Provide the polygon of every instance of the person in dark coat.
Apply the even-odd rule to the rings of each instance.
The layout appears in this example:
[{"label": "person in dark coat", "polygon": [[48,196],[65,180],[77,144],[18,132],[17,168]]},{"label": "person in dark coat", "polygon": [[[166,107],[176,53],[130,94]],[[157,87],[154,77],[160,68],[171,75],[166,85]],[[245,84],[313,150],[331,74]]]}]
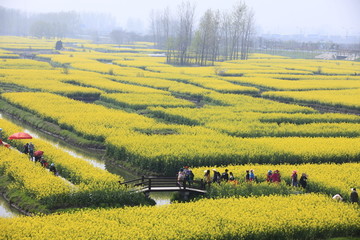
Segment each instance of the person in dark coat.
[{"label": "person in dark coat", "polygon": [[29,156],[30,154],[31,160],[33,160],[34,154],[34,150],[35,148],[32,142],[30,142],[28,146]]},{"label": "person in dark coat", "polygon": [[250,175],[249,170],[246,170],[245,181],[248,182],[250,181]]},{"label": "person in dark coat", "polygon": [[299,186],[298,185],[298,177],[297,172],[298,171],[294,170],[291,176],[291,185],[295,187]]},{"label": "person in dark coat", "polygon": [[213,169],[213,183],[220,183],[221,179],[221,176],[219,172],[215,169]]},{"label": "person in dark coat", "polygon": [[353,188],[351,193],[350,195],[350,199],[351,203],[359,203],[359,198],[358,194],[356,190],[356,188]]},{"label": "person in dark coat", "polygon": [[222,181],[226,181],[226,183],[229,179],[228,168],[227,170],[226,168],[224,173],[222,173],[221,178]]},{"label": "person in dark coat", "polygon": [[29,152],[29,143],[26,143],[24,146],[23,154],[24,152],[24,154],[28,154]]},{"label": "person in dark coat", "polygon": [[235,181],[235,178],[232,172],[229,172],[229,181]]},{"label": "person in dark coat", "polygon": [[272,170],[268,170],[268,173],[266,175],[266,181],[268,182],[272,182],[272,174],[273,176]]},{"label": "person in dark coat", "polygon": [[307,185],[307,177],[306,173],[302,173],[302,177],[301,175],[299,182],[301,186],[305,189]]},{"label": "person in dark coat", "polygon": [[57,175],[57,171],[55,167],[55,164],[53,163],[51,163],[49,170],[55,174],[53,175]]}]

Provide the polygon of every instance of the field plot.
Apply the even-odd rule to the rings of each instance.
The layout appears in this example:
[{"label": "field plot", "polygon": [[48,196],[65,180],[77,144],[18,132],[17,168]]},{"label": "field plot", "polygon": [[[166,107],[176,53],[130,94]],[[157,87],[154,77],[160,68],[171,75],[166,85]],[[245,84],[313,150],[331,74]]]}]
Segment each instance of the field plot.
[{"label": "field plot", "polygon": [[[261,165],[257,164],[247,165],[231,165],[224,167],[216,167],[216,166],[197,168],[193,168],[194,175],[201,179],[206,169],[211,170],[215,168],[221,173],[227,169],[234,174],[236,180],[239,184],[240,188],[242,184],[249,185],[249,184],[245,182],[245,178],[246,170],[253,169],[259,183],[266,183],[265,186],[269,186],[269,183],[266,182],[266,175],[269,169],[273,171],[279,170],[282,181],[290,185],[291,181],[291,175],[294,170],[298,171],[299,177],[302,173],[306,173],[308,177],[308,190],[315,192],[319,192],[333,196],[339,192],[344,198],[348,199],[349,186],[356,186],[360,185],[360,180],[357,175],[357,173],[360,169],[360,163],[345,163],[343,164],[326,163],[322,164],[310,164],[288,165],[290,164],[274,165],[267,164]],[[228,185],[237,189],[237,184],[225,183],[223,185]],[[252,188],[256,188],[256,184],[252,184]],[[266,191],[264,186],[260,184],[263,188],[262,191]],[[272,183],[270,185],[276,185],[278,184]]]},{"label": "field plot", "polygon": [[263,96],[280,99],[291,100],[303,102],[315,103],[320,104],[326,104],[338,107],[344,106],[349,108],[360,109],[360,87],[355,89],[343,90],[332,90],[324,91],[326,90],[313,91],[291,92],[267,92],[263,93]]},{"label": "field plot", "polygon": [[111,94],[102,94],[101,99],[105,101],[115,102],[116,104],[131,107],[137,109],[145,108],[149,106],[156,106],[177,107],[194,107],[195,105],[194,103],[187,101],[183,99],[179,99],[168,95],[156,94],[146,94],[140,93],[136,94],[132,93],[124,94],[113,93]]},{"label": "field plot", "polygon": [[[126,45],[98,44],[76,39],[64,39],[65,50],[53,51],[55,40],[41,40],[22,38],[0,37],[0,77],[0,99],[4,112],[11,107],[20,110],[10,112],[21,120],[27,114],[40,119],[39,127],[49,123],[60,129],[57,133],[66,139],[68,131],[86,143],[95,143],[106,148],[106,155],[116,163],[147,174],[175,176],[181,167],[190,166],[194,171],[196,179],[201,179],[206,169],[231,170],[240,183],[238,187],[223,184],[229,192],[217,194],[218,199],[205,199],[195,202],[158,207],[147,207],[77,210],[61,214],[29,218],[0,219],[0,238],[24,239],[32,237],[57,239],[63,236],[75,239],[79,234],[84,238],[136,239],[186,239],[189,234],[195,239],[260,239],[314,239],[341,236],[356,236],[360,234],[359,206],[347,203],[350,187],[360,188],[358,177],[360,153],[360,118],[359,113],[360,63],[355,62],[294,59],[255,53],[246,61],[223,61],[209,67],[186,66],[182,67],[166,64],[166,57],[150,43],[140,42]],[[31,162],[23,154],[0,148],[0,177],[6,178],[8,190],[20,189],[27,196],[50,209],[73,207],[114,206],[149,204],[142,195],[131,195],[117,183],[124,179],[103,170],[92,167],[44,142],[34,139],[35,145],[45,151],[50,161],[57,165],[64,179],[56,178],[47,171]],[[260,181],[264,181],[267,170],[281,170],[285,193],[265,183],[243,185],[243,176],[247,169],[254,169]],[[308,173],[308,189],[295,189],[287,185],[292,170]],[[5,136],[22,129],[1,120],[0,125]],[[29,172],[53,185],[55,189],[41,188],[41,181],[30,181]],[[346,202],[335,202],[329,196],[338,193],[344,194]],[[233,194],[245,188],[254,190],[247,195]],[[31,54],[31,59],[22,59],[21,49]],[[325,109],[330,106],[336,108],[337,114]],[[52,228],[55,224],[60,227],[54,233]],[[22,147],[24,141],[18,141],[18,148]],[[349,109],[355,114],[345,114]],[[273,195],[256,197],[252,195]]]},{"label": "field plot", "polygon": [[[312,108],[268,100],[258,97],[259,89],[264,87],[278,90],[291,89],[307,90],[312,89],[335,89],[352,88],[356,97],[359,84],[358,76],[354,75],[358,68],[358,63],[300,60],[273,57],[266,55],[254,55],[251,60],[244,62],[234,61],[222,63],[214,67],[177,67],[164,64],[164,57],[150,57],[145,51],[119,52],[104,53],[98,50],[112,46],[80,45],[73,44],[78,51],[70,52],[63,51],[58,54],[41,54],[38,58],[44,58],[53,63],[61,64],[59,68],[48,66],[49,69],[41,69],[33,59],[33,69],[16,70],[10,65],[2,70],[4,77],[0,80],[6,84],[13,84],[37,91],[46,91],[76,98],[80,96],[108,102],[119,108],[126,107],[127,111],[113,110],[94,104],[87,104],[40,93],[3,93],[2,98],[10,103],[34,113],[90,140],[105,141],[108,146],[108,153],[133,165],[171,175],[175,172],[179,165],[187,164],[195,166],[232,163],[265,162],[279,163],[284,162],[296,163],[309,162],[343,162],[354,161],[360,153],[345,146],[344,142],[359,143],[359,120],[357,116],[322,114]],[[126,113],[130,109],[144,109],[158,119],[140,116],[136,112]],[[344,155],[336,153],[327,147],[329,142],[343,147],[339,152],[350,152]],[[289,148],[288,143],[303,144],[300,150]],[[307,146],[316,143],[320,150],[307,150]],[[254,96],[238,94],[242,92],[254,94]],[[331,69],[338,69],[337,74],[333,72],[329,73]],[[69,72],[62,72],[65,65]],[[265,92],[262,97],[271,94]],[[20,77],[26,73],[27,78]],[[63,110],[59,112],[59,104]],[[265,81],[262,85],[258,80]],[[283,93],[278,91],[273,94]]]},{"label": "field plot", "polygon": [[[94,167],[89,163],[75,157],[41,140],[36,139],[31,139],[32,143],[35,145],[36,149],[44,151],[46,159],[49,164],[54,163],[62,178],[56,176],[43,167],[39,164],[29,160],[29,156],[20,152],[0,146],[0,172],[3,176],[1,181],[10,181],[9,185],[5,187],[11,201],[15,202],[25,210],[32,213],[43,212],[48,212],[55,209],[73,207],[87,207],[101,204],[104,206],[114,206],[134,204],[138,201],[145,201],[141,200],[141,196],[131,195],[125,191],[125,189],[119,185],[118,181],[123,181],[122,177],[109,173],[108,171]],[[0,124],[4,131],[3,136],[9,136],[11,133],[23,131],[21,128],[0,118]],[[10,144],[22,150],[22,146],[30,140],[10,140]],[[18,200],[19,192],[26,198],[32,198],[39,203],[27,203],[26,201]],[[40,204],[44,207],[33,207]]]},{"label": "field plot", "polygon": [[[257,239],[262,238],[267,239],[271,238],[282,239],[318,239],[333,236],[340,236],[344,234],[355,235],[359,233],[360,216],[357,209],[352,205],[336,202],[324,196],[312,194],[281,197],[283,196],[274,196],[254,198],[234,198],[211,200],[201,200],[196,202],[158,207],[140,207],[120,209],[100,210],[83,210],[78,212],[41,217],[5,219],[0,222],[0,226],[3,230],[0,234],[1,238],[23,239],[27,237],[61,239],[66,235],[67,238],[76,238],[80,236],[87,238],[101,238],[105,237],[111,239],[185,239],[190,236],[194,239]],[[58,231],[54,232],[52,226],[56,226]],[[211,214],[218,217],[211,219]]]}]

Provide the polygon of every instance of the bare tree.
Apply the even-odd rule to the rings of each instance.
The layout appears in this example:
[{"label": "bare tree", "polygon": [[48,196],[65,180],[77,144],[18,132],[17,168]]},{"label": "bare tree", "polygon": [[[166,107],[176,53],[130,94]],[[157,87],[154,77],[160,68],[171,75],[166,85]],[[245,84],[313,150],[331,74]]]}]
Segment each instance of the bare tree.
[{"label": "bare tree", "polygon": [[199,28],[196,32],[195,39],[195,45],[196,63],[203,65],[207,65],[207,61],[211,61],[213,65],[218,55],[219,35],[219,12],[214,12],[209,9],[205,13],[201,19],[200,22]]},{"label": "bare tree", "polygon": [[252,42],[253,35],[255,34],[254,29],[254,14],[251,10],[247,12],[244,25],[244,30],[242,34],[241,47],[241,59],[244,60],[248,59],[249,50]]},{"label": "bare tree", "polygon": [[187,64],[189,60],[187,57],[189,48],[190,47],[192,38],[194,21],[195,6],[193,5],[188,1],[186,2],[182,2],[179,6],[179,12],[178,10],[179,18],[179,22],[176,42],[177,48],[177,59],[175,60],[177,64],[183,65]]},{"label": "bare tree", "polygon": [[223,12],[221,16],[220,37],[220,53],[225,61],[229,59],[230,50],[230,46],[231,38],[230,40],[231,32],[231,18],[229,13],[225,12]]},{"label": "bare tree", "polygon": [[232,11],[220,13],[220,11],[207,10],[201,18],[198,27],[194,32],[194,20],[195,6],[188,1],[179,5],[178,10],[178,15],[173,20],[170,16],[168,7],[161,13],[152,13],[151,20],[151,26],[155,42],[157,46],[162,48],[166,47],[167,51],[167,62],[175,64],[184,65],[192,63],[203,65],[214,65],[214,62],[220,60],[247,59],[254,32],[254,14],[248,9],[246,4],[242,1],[235,5]]}]

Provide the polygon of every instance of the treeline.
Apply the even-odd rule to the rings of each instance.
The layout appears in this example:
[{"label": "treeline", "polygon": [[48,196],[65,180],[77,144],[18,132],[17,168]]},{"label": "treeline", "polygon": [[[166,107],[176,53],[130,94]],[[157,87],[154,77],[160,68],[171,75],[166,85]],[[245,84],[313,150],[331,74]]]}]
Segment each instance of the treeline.
[{"label": "treeline", "polygon": [[178,6],[178,10],[176,15],[172,15],[168,7],[161,11],[152,12],[151,17],[151,28],[153,40],[158,48],[166,49],[167,53],[167,63],[182,65],[194,64],[203,65],[213,65],[215,61],[224,60],[247,59],[252,40],[254,33],[254,15],[244,2],[240,2],[229,11],[212,10],[208,9],[202,16],[197,27],[195,25],[195,6],[188,2],[184,2]]},{"label": "treeline", "polygon": [[79,13],[74,11],[64,12],[42,13],[35,14],[23,12],[18,10],[5,8],[0,6],[0,35],[30,36],[51,38],[76,37],[82,34],[99,35],[110,32],[112,29],[116,28],[116,20],[112,17],[106,14],[84,13]]}]

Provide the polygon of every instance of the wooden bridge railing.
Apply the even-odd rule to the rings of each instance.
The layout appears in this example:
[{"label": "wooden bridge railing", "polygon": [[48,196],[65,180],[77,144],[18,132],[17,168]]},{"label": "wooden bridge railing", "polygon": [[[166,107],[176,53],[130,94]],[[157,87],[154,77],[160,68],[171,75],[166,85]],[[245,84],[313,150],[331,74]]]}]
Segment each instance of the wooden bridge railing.
[{"label": "wooden bridge railing", "polygon": [[191,191],[201,193],[206,193],[203,186],[202,181],[191,181],[190,185],[187,181],[179,183],[176,177],[147,177],[143,176],[143,177],[129,181],[119,183],[125,185],[130,188],[133,188],[144,192],[159,191]]}]

